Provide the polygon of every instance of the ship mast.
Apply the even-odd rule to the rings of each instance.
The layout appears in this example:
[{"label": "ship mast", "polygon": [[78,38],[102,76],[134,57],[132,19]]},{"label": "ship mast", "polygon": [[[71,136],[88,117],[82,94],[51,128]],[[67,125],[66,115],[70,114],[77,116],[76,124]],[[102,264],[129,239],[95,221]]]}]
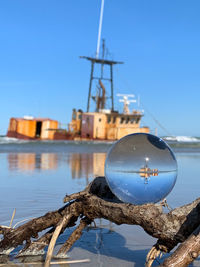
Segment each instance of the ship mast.
[{"label": "ship mast", "polygon": [[[79,58],[83,58],[89,60],[91,63],[91,69],[89,85],[88,97],[87,106],[87,112],[91,111],[90,110],[90,102],[92,98],[96,103],[96,111],[100,111],[100,109],[104,108],[105,104],[106,97],[106,93],[105,88],[102,82],[104,80],[110,82],[110,91],[111,107],[111,111],[114,111],[114,98],[113,93],[114,89],[113,84],[113,65],[118,64],[123,64],[123,62],[119,62],[111,60],[108,60],[104,58],[105,54],[105,43],[103,39],[102,50],[102,57],[100,60],[99,55],[100,46],[101,34],[103,17],[104,1],[105,0],[102,0],[101,5],[98,36],[97,44],[96,57],[92,57],[82,56]],[[101,95],[101,91],[99,91],[99,96],[96,97],[92,96],[92,90],[93,80],[98,80],[100,86],[99,90],[103,90]],[[94,77],[94,68],[96,64],[100,64],[101,66],[101,71],[100,75],[95,75]],[[109,76],[111,77],[104,77],[104,65],[108,66],[110,69]]]}]

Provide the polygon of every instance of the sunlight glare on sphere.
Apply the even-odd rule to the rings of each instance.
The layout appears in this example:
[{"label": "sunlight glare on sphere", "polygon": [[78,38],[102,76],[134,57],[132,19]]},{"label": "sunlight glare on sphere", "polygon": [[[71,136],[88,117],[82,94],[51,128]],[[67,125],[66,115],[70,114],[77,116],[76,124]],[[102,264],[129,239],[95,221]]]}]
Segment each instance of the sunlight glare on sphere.
[{"label": "sunlight glare on sphere", "polygon": [[148,203],[155,203],[165,198],[170,193],[176,182],[177,174],[177,163],[174,154],[168,145],[160,138],[151,134],[139,133],[127,135],[115,143],[111,148],[107,155],[105,166],[105,174],[107,182],[111,190],[121,201],[138,205]]}]

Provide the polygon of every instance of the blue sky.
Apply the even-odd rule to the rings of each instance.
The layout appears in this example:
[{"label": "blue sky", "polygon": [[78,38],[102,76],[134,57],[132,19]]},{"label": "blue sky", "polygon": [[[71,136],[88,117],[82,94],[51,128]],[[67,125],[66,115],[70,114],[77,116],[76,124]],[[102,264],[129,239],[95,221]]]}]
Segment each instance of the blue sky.
[{"label": "blue sky", "polygon": [[[89,62],[78,57],[82,55],[95,56],[101,0],[2,0],[0,4],[0,126],[0,134],[6,134],[10,117],[21,117],[25,115],[32,115],[36,117],[49,117],[66,124],[70,121],[72,108],[86,110],[88,88],[89,84],[90,66]],[[112,59],[126,62],[114,68],[114,94],[125,93],[139,95],[145,112],[142,125],[149,125],[153,132],[158,127],[158,135],[167,135],[167,133],[156,125],[152,115],[173,135],[187,135],[200,136],[200,123],[198,122],[200,111],[199,99],[200,99],[200,19],[199,13],[200,7],[200,0],[105,0],[102,34],[111,55]],[[120,108],[117,97],[115,97],[115,106]]]}]

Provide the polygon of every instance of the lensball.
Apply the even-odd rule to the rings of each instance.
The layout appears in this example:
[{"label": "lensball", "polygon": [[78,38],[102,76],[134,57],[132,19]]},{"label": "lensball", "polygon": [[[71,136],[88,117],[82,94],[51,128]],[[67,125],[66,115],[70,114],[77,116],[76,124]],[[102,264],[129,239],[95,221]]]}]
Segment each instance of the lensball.
[{"label": "lensball", "polygon": [[112,146],[107,155],[105,165],[105,176],[110,189],[121,201],[138,205],[148,203],[155,203],[165,198],[171,191],[176,183],[177,175],[177,162],[174,154],[171,149],[166,143],[165,141],[158,137],[150,134],[142,133],[135,133],[123,137]]}]

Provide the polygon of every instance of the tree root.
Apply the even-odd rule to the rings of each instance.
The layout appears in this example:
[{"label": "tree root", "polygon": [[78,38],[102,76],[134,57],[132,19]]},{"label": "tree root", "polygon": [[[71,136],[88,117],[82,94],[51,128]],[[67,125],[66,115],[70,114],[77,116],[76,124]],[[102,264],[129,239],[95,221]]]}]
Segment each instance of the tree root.
[{"label": "tree root", "polygon": [[[163,252],[166,253],[171,251],[176,245],[185,241],[191,234],[199,236],[195,231],[198,227],[200,223],[200,199],[197,199],[191,203],[173,210],[168,213],[163,213],[162,205],[158,204],[147,204],[139,206],[127,203],[123,203],[113,195],[108,186],[104,177],[98,177],[82,191],[65,197],[63,201],[68,203],[60,209],[56,211],[49,212],[43,216],[31,220],[18,227],[15,229],[3,226],[0,226],[0,234],[4,235],[0,243],[0,254],[4,255],[9,253],[15,248],[25,242],[24,248],[19,252],[18,256],[43,254],[45,246],[49,246],[56,228],[60,225],[60,235],[67,228],[74,226],[80,217],[79,224],[63,246],[60,249],[57,254],[57,257],[63,257],[77,240],[81,237],[83,229],[89,225],[93,221],[98,218],[104,218],[119,225],[122,224],[139,225],[150,235],[158,239],[158,242],[153,247],[147,255],[146,266],[150,267],[155,259]],[[193,255],[192,259],[199,255],[200,248],[196,245],[196,249],[192,251],[189,255]],[[48,230],[48,231],[38,238],[39,231]],[[50,259],[53,250],[51,247]],[[183,253],[181,249],[177,254]],[[192,242],[196,244],[196,241],[192,239]],[[171,262],[176,261],[173,258]]]},{"label": "tree root", "polygon": [[168,247],[167,247],[163,244],[162,244],[160,240],[151,248],[151,249],[148,254],[147,253],[145,267],[151,267],[154,261],[159,257],[161,258],[163,254],[168,252]]},{"label": "tree root", "polygon": [[92,221],[86,217],[82,219],[81,220],[79,225],[75,230],[70,236],[64,245],[61,247],[56,256],[57,258],[61,258],[66,257],[66,254],[75,242],[77,240],[81,237],[83,229],[90,224],[91,224]]},{"label": "tree root", "polygon": [[68,224],[71,218],[70,214],[69,214],[65,216],[64,216],[62,220],[60,221],[55,230],[51,239],[48,249],[46,258],[45,262],[44,267],[49,267],[52,255],[56,241],[64,225],[65,224],[67,223]]}]

